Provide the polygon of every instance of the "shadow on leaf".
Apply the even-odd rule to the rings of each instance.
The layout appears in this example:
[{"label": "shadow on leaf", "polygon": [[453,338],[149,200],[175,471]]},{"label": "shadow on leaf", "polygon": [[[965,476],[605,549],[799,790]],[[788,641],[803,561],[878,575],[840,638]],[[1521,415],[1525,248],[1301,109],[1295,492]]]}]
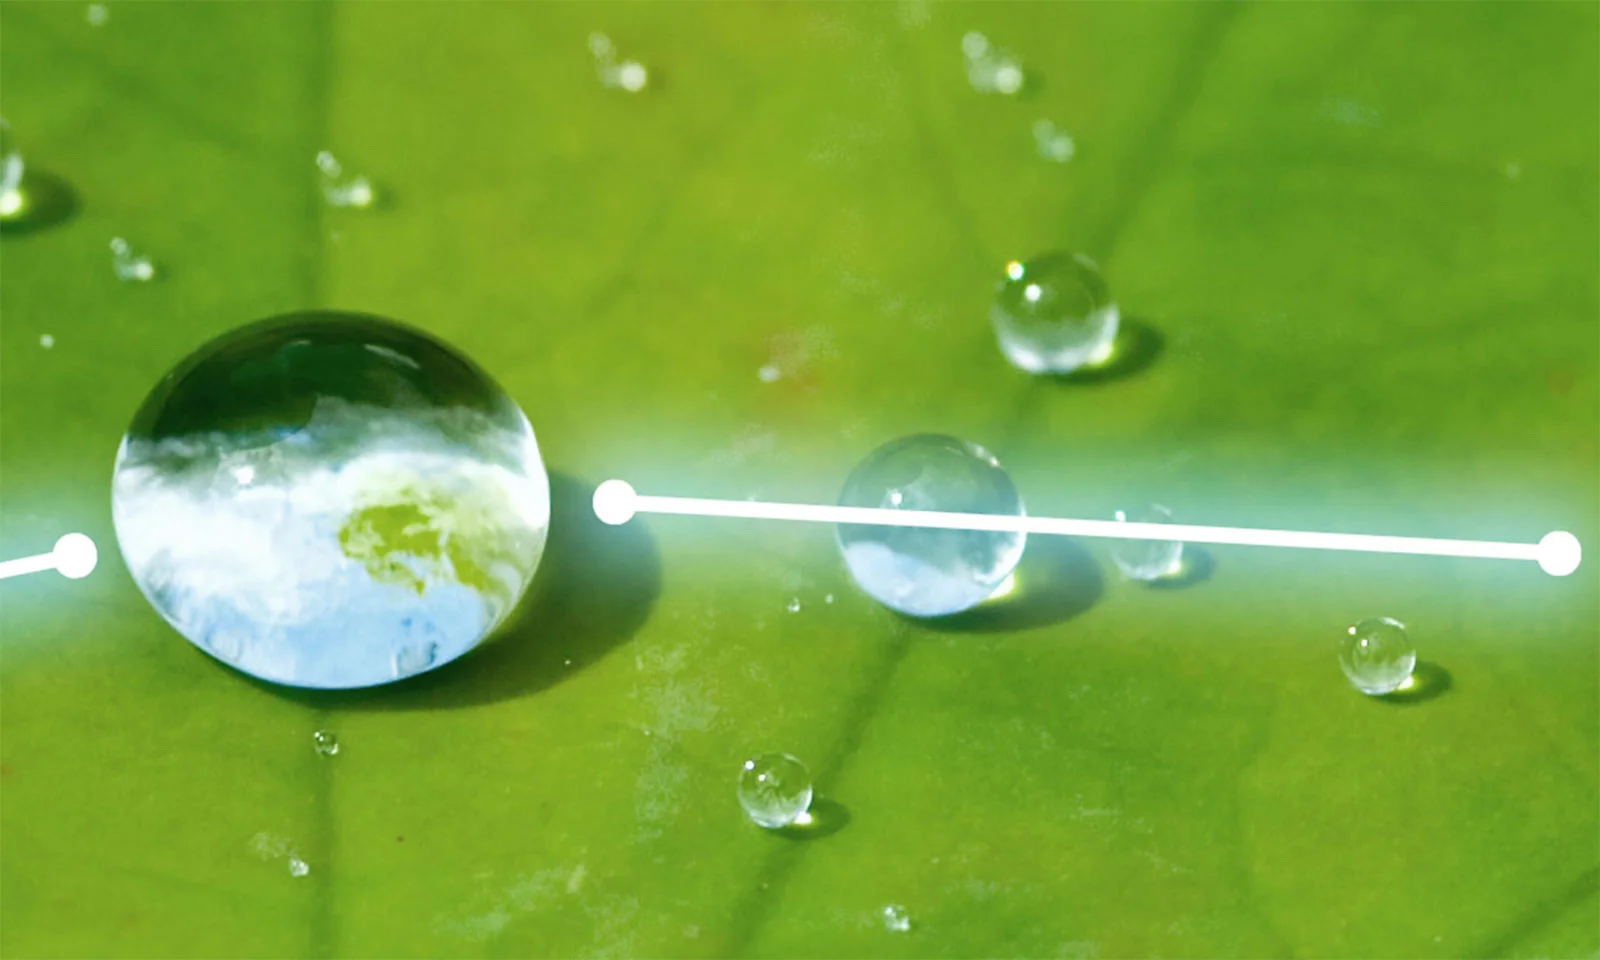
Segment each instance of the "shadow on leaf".
[{"label": "shadow on leaf", "polygon": [[997,633],[1028,629],[1065,621],[1088,610],[1102,595],[1104,584],[1098,565],[1083,546],[1070,538],[1055,536],[1035,536],[1029,538],[1024,556],[1014,573],[1015,586],[1007,595],[993,598],[971,609],[947,617],[931,618],[905,618],[929,630],[950,633]]}]

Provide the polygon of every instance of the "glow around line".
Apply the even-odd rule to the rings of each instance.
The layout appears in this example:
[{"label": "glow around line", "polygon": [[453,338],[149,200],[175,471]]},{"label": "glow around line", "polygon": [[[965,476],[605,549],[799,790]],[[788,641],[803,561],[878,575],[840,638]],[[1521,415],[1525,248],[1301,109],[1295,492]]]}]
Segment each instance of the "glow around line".
[{"label": "glow around line", "polygon": [[70,533],[59,538],[51,552],[0,562],[0,579],[53,569],[69,579],[80,579],[87,576],[96,567],[98,556],[96,546],[88,536],[80,533]]},{"label": "glow around line", "polygon": [[1028,533],[1128,540],[1145,540],[1536,561],[1547,574],[1565,576],[1575,571],[1581,560],[1581,546],[1575,536],[1565,531],[1550,532],[1536,544],[1359,534],[1310,532],[1194,525],[998,515],[641,495],[625,481],[613,479],[601,484],[594,493],[594,512],[604,522],[615,525],[628,522],[637,513],[646,513]]}]

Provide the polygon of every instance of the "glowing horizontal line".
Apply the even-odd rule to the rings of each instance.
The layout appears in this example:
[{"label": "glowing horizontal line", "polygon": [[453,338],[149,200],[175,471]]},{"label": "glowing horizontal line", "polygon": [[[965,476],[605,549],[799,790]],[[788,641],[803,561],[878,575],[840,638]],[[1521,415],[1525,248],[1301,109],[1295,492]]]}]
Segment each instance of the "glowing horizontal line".
[{"label": "glowing horizontal line", "polygon": [[57,561],[53,551],[46,553],[0,562],[0,579],[18,576],[47,570],[56,569]]},{"label": "glowing horizontal line", "polygon": [[69,533],[59,539],[51,552],[0,562],[0,579],[7,578],[54,569],[69,579],[80,579],[88,575],[97,565],[97,549],[90,538],[80,533]]},{"label": "glowing horizontal line", "polygon": [[638,495],[634,508],[639,512],[737,518],[823,522],[1062,535],[1129,540],[1147,540],[1487,558],[1537,560],[1539,547],[1535,544],[1356,534],[1308,532],[1193,525],[979,514],[895,509],[725,500]]}]

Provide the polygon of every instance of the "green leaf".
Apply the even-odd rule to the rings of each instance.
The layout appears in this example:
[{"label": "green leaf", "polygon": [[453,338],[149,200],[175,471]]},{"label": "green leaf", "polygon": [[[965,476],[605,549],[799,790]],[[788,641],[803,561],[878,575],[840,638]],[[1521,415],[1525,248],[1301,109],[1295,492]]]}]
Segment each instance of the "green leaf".
[{"label": "green leaf", "polygon": [[[1207,576],[1176,590],[1121,581],[1100,543],[1032,541],[1012,604],[933,624],[891,616],[853,588],[825,527],[662,517],[606,528],[588,510],[593,484],[616,475],[649,493],[832,502],[851,467],[880,443],[915,432],[953,433],[996,452],[1034,514],[1097,517],[1154,498],[1184,521],[1531,541],[1556,528],[1600,544],[1600,139],[1596,7],[1576,4],[938,5],[112,4],[98,28],[77,4],[0,4],[0,103],[36,179],[67,185],[54,219],[0,238],[0,557],[40,553],[71,529],[99,542],[102,567],[80,582],[47,573],[0,583],[0,949],[7,956],[668,956],[1591,955],[1600,950],[1600,591],[1591,561],[1561,580],[1526,564],[1215,548]],[[122,433],[156,381],[198,344],[254,319],[311,308],[358,310],[414,324],[474,357],[527,411],[553,475],[551,540],[531,596],[505,637],[455,664],[395,687],[328,695],[272,688],[232,673],[183,641],[149,607],[115,555],[108,471]],[[1133,332],[1120,362],[1098,376],[1033,380],[1004,364],[984,316],[1003,262],[1061,247],[1098,260]],[[773,749],[801,756],[817,776],[820,828],[805,837],[764,833],[743,820],[733,792],[740,761]],[[1373,614],[1406,621],[1427,666],[1416,695],[1385,703],[1351,691],[1334,660],[1341,629]],[[965,84],[959,38],[975,28],[1021,57],[1032,82],[1016,99],[979,95]],[[325,148],[380,191],[371,210],[326,208],[312,158]],[[596,29],[651,71],[643,94],[602,89],[585,44]],[[107,263],[110,237],[125,236],[158,265],[154,283],[119,284]],[[1034,154],[1031,125],[1043,117],[1073,136],[1076,156],[1057,165]],[[886,904],[906,907],[910,931],[885,928]],[[318,729],[338,736],[336,757],[312,749]]]}]

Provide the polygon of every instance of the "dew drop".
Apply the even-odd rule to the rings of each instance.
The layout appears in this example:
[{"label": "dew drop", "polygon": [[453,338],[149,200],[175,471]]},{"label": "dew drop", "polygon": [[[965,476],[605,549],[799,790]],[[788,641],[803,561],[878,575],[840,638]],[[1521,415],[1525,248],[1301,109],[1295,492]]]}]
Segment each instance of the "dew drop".
[{"label": "dew drop", "polygon": [[1041,158],[1054,163],[1064,163],[1072,159],[1075,153],[1075,143],[1071,136],[1057,127],[1049,119],[1041,119],[1034,122],[1033,129],[1036,151]]},{"label": "dew drop", "polygon": [[647,67],[635,60],[618,60],[615,44],[605,33],[590,33],[588,44],[601,85],[608,89],[618,89],[630,93],[640,92],[647,86],[649,77]]},{"label": "dew drop", "polygon": [[39,344],[42,348],[47,350],[53,348],[55,344],[55,340],[53,336],[49,334],[42,334],[39,339]]},{"label": "dew drop", "polygon": [[147,282],[153,279],[155,275],[154,265],[148,257],[138,254],[125,238],[113,237],[108,245],[112,254],[112,266],[115,277],[124,282]]},{"label": "dew drop", "polygon": [[310,869],[308,864],[303,860],[296,856],[290,856],[288,859],[288,870],[291,876],[296,877],[303,877],[307,875]]},{"label": "dew drop", "polygon": [[789,826],[809,809],[813,793],[811,775],[803,763],[791,755],[783,753],[769,753],[745,762],[741,768],[737,791],[739,803],[750,820],[763,827],[773,829]]},{"label": "dew drop", "polygon": [[93,3],[88,5],[86,12],[86,19],[89,25],[97,27],[104,25],[108,18],[108,11],[106,5],[99,3]]},{"label": "dew drop", "polygon": [[346,176],[343,165],[330,151],[322,150],[315,156],[316,165],[322,175],[322,190],[325,200],[330,206],[361,209],[369,207],[375,199],[375,191],[367,177],[355,175]]},{"label": "dew drop", "polygon": [[798,613],[801,609],[802,605],[800,599],[797,597],[791,599],[786,606],[787,611],[791,613]]},{"label": "dew drop", "polygon": [[883,924],[888,931],[895,932],[908,932],[911,928],[911,919],[905,907],[897,904],[890,904],[883,907],[880,914]]},{"label": "dew drop", "polygon": [[326,730],[317,730],[312,734],[313,746],[316,753],[323,756],[333,756],[339,753],[340,745],[336,735]]}]

